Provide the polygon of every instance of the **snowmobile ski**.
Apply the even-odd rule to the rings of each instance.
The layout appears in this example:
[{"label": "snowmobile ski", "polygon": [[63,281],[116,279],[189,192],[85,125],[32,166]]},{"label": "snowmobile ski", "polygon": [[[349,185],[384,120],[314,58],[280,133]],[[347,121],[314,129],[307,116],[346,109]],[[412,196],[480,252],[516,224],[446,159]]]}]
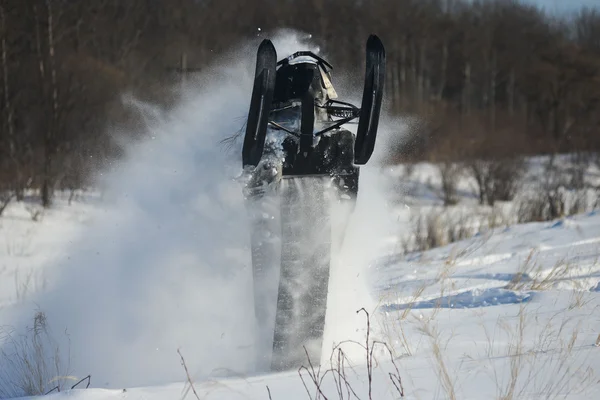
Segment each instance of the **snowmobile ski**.
[{"label": "snowmobile ski", "polygon": [[281,264],[271,366],[272,371],[283,371],[301,366],[307,362],[305,348],[312,362],[319,364],[325,323],[329,277],[331,240],[330,205],[327,199],[326,178],[321,176],[284,179],[281,184],[281,233],[282,239]]},{"label": "snowmobile ski", "polygon": [[385,77],[385,49],[380,39],[376,35],[371,35],[367,41],[366,56],[366,69],[359,124],[357,131],[355,146],[355,163],[359,165],[363,165],[367,163],[373,153],[378,125],[383,93],[383,88]]},{"label": "snowmobile ski", "polygon": [[260,44],[257,54],[255,76],[246,130],[243,147],[242,154],[243,163],[244,167],[248,165],[257,166],[261,158],[264,147],[271,104],[275,87],[275,83],[277,56],[275,48],[270,40],[266,39]]}]

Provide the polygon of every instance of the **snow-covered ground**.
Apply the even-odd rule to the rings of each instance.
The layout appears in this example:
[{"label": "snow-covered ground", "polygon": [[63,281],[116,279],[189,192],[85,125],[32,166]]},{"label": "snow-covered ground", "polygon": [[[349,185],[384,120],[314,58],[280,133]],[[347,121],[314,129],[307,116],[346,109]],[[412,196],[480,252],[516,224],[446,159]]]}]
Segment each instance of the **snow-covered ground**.
[{"label": "snow-covered ground", "polygon": [[[408,399],[599,399],[600,393],[600,261],[600,213],[591,210],[554,221],[517,224],[510,217],[510,203],[502,223],[482,224],[478,216],[490,210],[480,207],[467,181],[461,187],[462,203],[453,208],[468,216],[471,232],[462,239],[427,251],[408,251],[405,245],[414,235],[413,215],[440,203],[431,187],[438,184],[432,165],[417,165],[409,182],[376,166],[388,138],[401,130],[395,121],[384,120],[373,163],[361,171],[361,191],[343,248],[333,256],[322,368],[310,368],[274,374],[256,370],[251,282],[246,215],[241,198],[238,156],[224,149],[220,140],[238,130],[245,114],[253,71],[253,49],[243,49],[243,63],[228,62],[225,70],[210,71],[175,110],[166,114],[147,105],[136,105],[149,123],[149,140],[127,147],[125,161],[104,172],[98,184],[101,194],[83,193],[69,205],[66,195],[59,195],[54,207],[39,214],[32,204],[13,203],[0,218],[0,325],[5,333],[27,333],[26,337],[0,335],[0,397],[17,394],[16,384],[46,392],[61,382],[65,390],[42,397],[61,399],[173,399],[177,398],[228,399],[397,399],[401,393]],[[288,37],[275,41],[280,54],[290,54],[300,46]],[[32,326],[36,309],[45,312],[35,320],[38,336],[22,328]],[[57,347],[62,358],[57,368],[43,356],[54,357]],[[90,388],[85,381],[72,391],[67,389],[90,374]],[[52,343],[43,332],[50,327]],[[24,360],[31,361],[37,368],[29,369]]]},{"label": "snow-covered ground", "polygon": [[[370,341],[387,343],[393,356],[395,367],[384,345],[375,344],[371,398],[399,398],[398,394],[388,374],[398,368],[406,398],[422,399],[439,398],[479,399],[488,398],[546,399],[551,398],[592,399],[600,394],[600,348],[595,346],[600,330],[600,214],[590,212],[561,220],[504,227],[430,251],[410,253],[398,252],[394,234],[380,242],[380,256],[374,258],[368,269],[368,288],[378,307],[368,309],[371,318]],[[85,232],[91,220],[99,215],[96,196],[82,196],[69,205],[63,199],[33,222],[31,208],[20,204],[11,205],[2,218],[0,231],[5,245],[0,250],[0,320],[2,324],[38,291],[43,291],[47,280],[61,257],[69,257],[70,243]],[[200,378],[193,383],[200,398],[221,399],[249,398],[262,399],[273,399],[304,399],[317,396],[308,371],[302,370],[308,393],[298,372]],[[58,398],[104,399],[119,398],[142,399],[180,398],[189,388],[184,366],[172,363],[181,379],[154,386],[105,389],[93,376],[91,388],[49,395]],[[366,353],[356,344],[347,344],[343,348],[349,359],[345,376],[358,398],[370,398]],[[339,398],[333,372],[323,373],[329,366],[322,366],[322,397]],[[366,314],[361,312],[352,322],[361,329],[362,335],[351,334],[352,338],[366,339]],[[328,323],[347,325],[350,308],[347,315],[328,316]],[[348,287],[336,293],[342,297],[353,289]],[[186,360],[191,361],[195,354],[182,352]],[[94,336],[87,338],[89,346],[94,346]],[[345,384],[341,395],[349,398]],[[407,212],[398,207],[395,216]],[[398,233],[404,223],[399,218]],[[198,371],[189,371],[192,379]]]}]

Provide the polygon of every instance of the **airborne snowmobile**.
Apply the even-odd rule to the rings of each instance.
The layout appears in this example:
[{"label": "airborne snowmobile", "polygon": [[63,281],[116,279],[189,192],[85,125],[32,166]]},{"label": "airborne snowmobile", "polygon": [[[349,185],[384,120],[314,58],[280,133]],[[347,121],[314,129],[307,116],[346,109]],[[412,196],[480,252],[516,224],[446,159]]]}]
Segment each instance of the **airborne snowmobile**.
[{"label": "airborne snowmobile", "polygon": [[[332,192],[335,200],[348,203],[351,211],[358,192],[359,166],[368,163],[374,149],[381,107],[385,72],[385,52],[383,44],[377,36],[371,34],[366,45],[366,69],[361,108],[339,100],[331,79],[332,66],[324,59],[309,51],[299,51],[279,61],[273,43],[265,38],[258,48],[254,83],[242,152],[243,167],[249,176],[244,191],[252,222],[252,253],[255,311],[259,328],[268,340],[263,345],[273,353],[266,360],[272,370],[283,370],[299,366],[306,361],[306,351],[314,364],[319,362],[324,331],[332,240],[329,200]],[[356,135],[342,126],[358,119]]]}]

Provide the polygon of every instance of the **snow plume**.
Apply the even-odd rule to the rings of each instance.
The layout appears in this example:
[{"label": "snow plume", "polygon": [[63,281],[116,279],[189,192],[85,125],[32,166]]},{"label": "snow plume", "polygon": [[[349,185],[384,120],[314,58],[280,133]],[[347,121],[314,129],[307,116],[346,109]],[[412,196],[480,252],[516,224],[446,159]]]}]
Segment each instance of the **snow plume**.
[{"label": "snow plume", "polygon": [[[340,229],[346,225],[343,246],[332,254],[332,259],[326,325],[321,362],[326,364],[329,360],[333,348],[344,341],[357,341],[364,344],[367,324],[364,313],[357,313],[358,309],[365,308],[373,317],[378,307],[379,298],[373,296],[371,290],[375,269],[375,262],[389,250],[388,240],[396,234],[397,225],[389,199],[389,186],[390,182],[384,173],[383,164],[400,138],[404,137],[407,131],[403,121],[389,117],[382,112],[375,149],[368,164],[360,168],[359,191],[355,208],[349,219],[342,205],[333,205],[333,229]],[[364,350],[352,344],[342,346],[349,357],[358,361],[364,361]],[[360,104],[360,96],[352,98],[353,104]],[[373,318],[372,325],[377,321]]]},{"label": "snow plume", "polygon": [[[66,328],[70,342],[71,372],[80,377],[92,374],[92,386],[116,388],[157,384],[186,380],[176,349],[181,349],[191,373],[197,380],[223,370],[231,374],[250,374],[254,369],[252,287],[248,228],[240,184],[236,179],[241,173],[241,139],[230,149],[221,142],[241,130],[245,122],[250,98],[257,46],[259,39],[226,55],[185,91],[182,102],[166,113],[150,105],[130,101],[147,123],[145,141],[126,144],[124,161],[104,172],[99,180],[104,187],[106,202],[83,237],[68,249],[68,258],[52,270],[59,272],[50,278],[48,290],[32,300],[46,315],[55,337],[62,340]],[[286,33],[275,38],[274,42],[282,56],[298,50],[300,37]],[[26,326],[33,316],[33,310],[27,310],[12,326]]]},{"label": "snow plume", "polygon": [[[224,56],[186,89],[179,104],[167,111],[133,100],[128,102],[144,115],[146,140],[124,144],[124,160],[101,174],[99,181],[105,192],[105,201],[83,236],[69,247],[67,257],[51,270],[47,290],[33,299],[34,304],[46,313],[48,324],[70,358],[70,373],[80,377],[91,374],[93,387],[122,388],[184,381],[185,375],[177,350],[181,352],[194,379],[203,379],[216,374],[247,375],[256,372],[256,350],[248,218],[243,202],[241,183],[236,179],[241,173],[241,136],[227,146],[222,143],[243,128],[247,114],[255,65],[257,39]],[[374,304],[367,289],[366,271],[379,250],[378,244],[389,223],[379,171],[376,161],[361,171],[361,190],[355,212],[350,221],[345,244],[333,263],[324,351],[326,359],[329,344],[346,339],[365,322],[355,312],[360,306],[371,310]],[[306,37],[287,32],[272,38],[280,58],[307,47]],[[33,315],[33,307],[8,324],[17,328],[29,324]],[[385,141],[379,138],[376,153],[385,147]],[[334,85],[344,84],[334,76]],[[340,90],[340,98],[349,98]]]}]

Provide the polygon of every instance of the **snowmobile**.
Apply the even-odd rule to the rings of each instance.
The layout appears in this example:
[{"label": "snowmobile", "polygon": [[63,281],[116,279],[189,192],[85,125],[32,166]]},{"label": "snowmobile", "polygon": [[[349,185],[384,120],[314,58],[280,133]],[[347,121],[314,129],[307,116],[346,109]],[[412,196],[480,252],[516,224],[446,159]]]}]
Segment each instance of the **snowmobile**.
[{"label": "snowmobile", "polygon": [[[264,342],[266,369],[278,371],[301,366],[309,356],[312,363],[319,363],[325,323],[331,252],[333,242],[329,201],[347,202],[351,213],[358,193],[359,179],[359,166],[368,163],[374,149],[382,100],[385,71],[385,50],[380,38],[372,34],[366,42],[366,68],[361,107],[339,100],[332,83],[332,66],[324,59],[310,51],[299,51],[279,61],[273,43],[265,38],[258,48],[254,81],[242,151],[242,164],[249,177],[244,188],[245,199],[251,218],[251,247],[254,284],[254,302],[257,324]],[[346,129],[344,125],[358,121],[356,134]]]}]

